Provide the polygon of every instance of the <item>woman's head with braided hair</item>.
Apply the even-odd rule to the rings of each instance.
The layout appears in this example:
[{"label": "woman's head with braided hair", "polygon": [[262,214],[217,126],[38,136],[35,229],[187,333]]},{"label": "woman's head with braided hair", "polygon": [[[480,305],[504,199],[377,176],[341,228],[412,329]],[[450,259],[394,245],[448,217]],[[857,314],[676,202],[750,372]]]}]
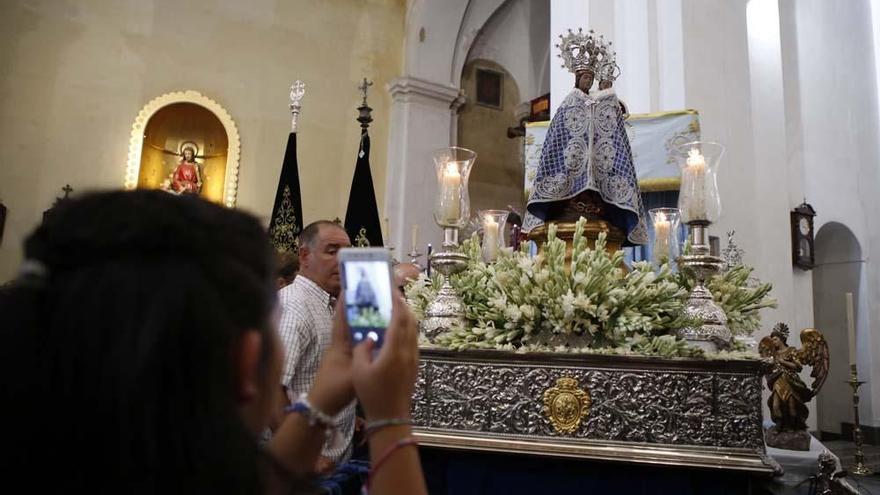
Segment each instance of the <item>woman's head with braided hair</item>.
[{"label": "woman's head with braided hair", "polygon": [[[189,196],[175,196],[160,191],[102,192],[71,200],[48,218],[25,242],[26,277],[0,293],[0,328],[7,339],[5,364],[25,377],[9,390],[21,408],[16,428],[37,462],[51,460],[53,476],[92,477],[115,491],[201,491],[214,486],[224,491],[251,492],[259,483],[255,436],[278,404],[282,353],[271,319],[275,303],[273,255],[264,229],[254,217]],[[90,453],[87,463],[75,463],[87,445]],[[18,460],[28,463],[27,452]]]}]

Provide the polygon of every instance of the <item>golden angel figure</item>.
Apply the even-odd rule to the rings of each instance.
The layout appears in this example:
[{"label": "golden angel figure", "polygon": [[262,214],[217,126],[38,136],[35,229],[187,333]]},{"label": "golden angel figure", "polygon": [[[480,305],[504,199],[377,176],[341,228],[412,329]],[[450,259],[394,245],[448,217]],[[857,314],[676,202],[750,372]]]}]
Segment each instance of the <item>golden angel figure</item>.
[{"label": "golden angel figure", "polygon": [[[764,337],[759,344],[759,354],[769,361],[773,368],[765,376],[771,395],[768,401],[771,417],[775,425],[766,432],[766,441],[769,446],[793,450],[809,450],[810,436],[806,431],[808,412],[806,405],[819,391],[827,377],[829,366],[829,354],[827,342],[818,330],[809,328],[801,331],[800,338],[802,345],[800,349],[788,346],[789,329],[787,325],[779,323],[774,328],[770,336]],[[804,366],[811,366],[813,382],[809,387],[802,381],[799,375]]]}]

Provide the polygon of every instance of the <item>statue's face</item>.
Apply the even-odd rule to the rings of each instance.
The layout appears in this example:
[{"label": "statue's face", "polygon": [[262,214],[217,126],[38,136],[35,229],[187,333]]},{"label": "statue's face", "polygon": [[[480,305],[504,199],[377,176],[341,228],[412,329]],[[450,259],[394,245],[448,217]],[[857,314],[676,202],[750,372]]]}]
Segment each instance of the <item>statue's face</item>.
[{"label": "statue's face", "polygon": [[576,72],[576,87],[585,93],[589,92],[589,91],[593,84],[594,78],[594,73],[591,71],[584,70]]},{"label": "statue's face", "polygon": [[194,154],[192,149],[190,148],[185,148],[183,152],[185,160],[189,162],[193,160]]},{"label": "statue's face", "polygon": [[607,89],[612,87],[612,81],[608,80],[601,80],[598,85],[599,90],[602,90]]}]

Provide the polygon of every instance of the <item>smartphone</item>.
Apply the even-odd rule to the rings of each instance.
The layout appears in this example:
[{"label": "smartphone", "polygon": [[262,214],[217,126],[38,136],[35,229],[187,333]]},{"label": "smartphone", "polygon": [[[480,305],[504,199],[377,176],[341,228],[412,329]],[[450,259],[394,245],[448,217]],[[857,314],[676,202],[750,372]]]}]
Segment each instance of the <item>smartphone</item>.
[{"label": "smartphone", "polygon": [[350,328],[353,343],[355,346],[366,339],[374,340],[376,350],[384,343],[385,333],[391,318],[392,308],[392,276],[390,251],[383,248],[342,248],[338,253],[345,305],[345,316]]}]

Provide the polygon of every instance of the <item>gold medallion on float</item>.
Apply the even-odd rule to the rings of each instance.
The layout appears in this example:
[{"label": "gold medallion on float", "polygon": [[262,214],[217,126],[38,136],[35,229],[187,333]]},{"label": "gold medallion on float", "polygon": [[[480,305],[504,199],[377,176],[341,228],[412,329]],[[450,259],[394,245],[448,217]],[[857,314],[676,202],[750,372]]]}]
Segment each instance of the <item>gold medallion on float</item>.
[{"label": "gold medallion on float", "polygon": [[547,389],[543,394],[544,412],[557,432],[563,434],[573,434],[579,426],[582,419],[588,416],[591,403],[591,399],[588,392],[579,388],[577,380],[569,377],[563,377],[556,380],[556,385]]}]

